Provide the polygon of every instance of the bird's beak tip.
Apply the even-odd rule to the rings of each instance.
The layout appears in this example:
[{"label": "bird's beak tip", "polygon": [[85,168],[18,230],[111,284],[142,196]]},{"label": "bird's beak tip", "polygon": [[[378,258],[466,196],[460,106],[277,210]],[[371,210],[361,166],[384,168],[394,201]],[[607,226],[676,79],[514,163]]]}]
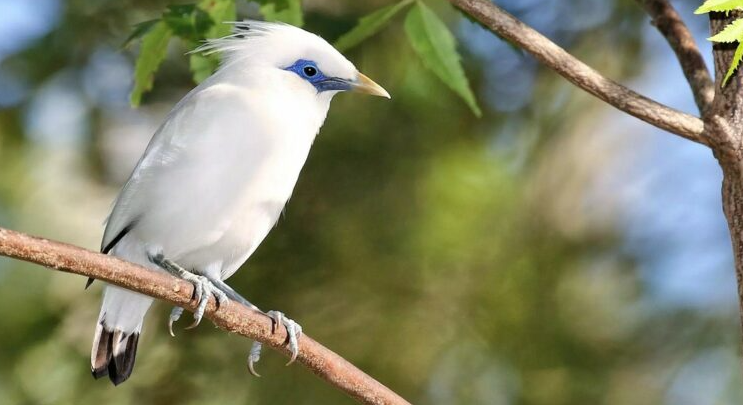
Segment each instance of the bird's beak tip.
[{"label": "bird's beak tip", "polygon": [[358,71],[356,80],[353,86],[353,91],[387,98],[387,99],[391,99],[390,95],[385,89],[363,74]]}]

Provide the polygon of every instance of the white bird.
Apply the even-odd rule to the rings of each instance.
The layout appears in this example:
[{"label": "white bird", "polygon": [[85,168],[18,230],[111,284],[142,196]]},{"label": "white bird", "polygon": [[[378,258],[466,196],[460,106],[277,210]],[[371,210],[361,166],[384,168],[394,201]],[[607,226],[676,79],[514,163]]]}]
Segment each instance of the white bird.
[{"label": "white bird", "polygon": [[[210,294],[219,300],[232,299],[257,309],[223,282],[239,268],[257,248],[277,221],[294,188],[311,146],[325,119],[331,99],[339,92],[350,90],[390,98],[384,89],[362,74],[346,58],[320,37],[290,25],[260,22],[236,23],[233,35],[208,42],[199,51],[222,52],[222,63],[219,69],[178,103],[155,134],[128,181],[119,193],[108,219],[101,247],[102,251],[157,271],[167,271],[194,284],[195,298],[200,301],[191,328],[199,324]],[[144,317],[154,299],[109,284],[105,290],[91,355],[91,370],[96,379],[107,375],[115,385],[124,382],[131,374]],[[278,311],[268,311],[276,323],[285,326],[290,337],[289,346],[295,358],[301,327]],[[250,370],[259,357],[260,344],[255,343],[249,358]],[[175,308],[171,314],[169,326],[180,317],[183,309]]]}]

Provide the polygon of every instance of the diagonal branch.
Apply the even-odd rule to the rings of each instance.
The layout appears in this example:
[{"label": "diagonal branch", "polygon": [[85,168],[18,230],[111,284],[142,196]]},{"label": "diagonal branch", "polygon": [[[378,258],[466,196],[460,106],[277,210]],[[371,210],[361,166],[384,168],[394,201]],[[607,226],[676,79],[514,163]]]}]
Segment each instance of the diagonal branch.
[{"label": "diagonal branch", "polygon": [[715,92],[713,80],[695,41],[691,33],[678,13],[668,0],[637,0],[651,17],[652,22],[665,38],[677,56],[685,76],[691,87],[697,105],[702,116],[706,116],[712,104]]},{"label": "diagonal branch", "polygon": [[[197,303],[191,299],[193,286],[189,283],[166,274],[152,271],[114,257],[101,254],[70,245],[34,237],[6,229],[0,228],[0,255],[38,264],[62,271],[94,278],[154,297],[193,311]],[[389,404],[410,405],[407,401],[335,353],[303,334],[299,340],[299,354],[296,360],[328,383],[364,404]],[[209,303],[205,315],[220,328],[266,344],[288,356],[289,352],[285,345],[287,335],[283,328],[272,334],[272,321],[267,316],[231,301],[222,305],[217,311],[213,297]]]},{"label": "diagonal branch", "polygon": [[541,62],[577,86],[620,110],[662,129],[701,144],[710,145],[703,133],[704,123],[698,118],[661,104],[635,92],[605,77],[595,70],[579,60],[541,34],[514,17],[488,0],[449,0],[449,2],[501,37],[506,39],[530,53]]}]

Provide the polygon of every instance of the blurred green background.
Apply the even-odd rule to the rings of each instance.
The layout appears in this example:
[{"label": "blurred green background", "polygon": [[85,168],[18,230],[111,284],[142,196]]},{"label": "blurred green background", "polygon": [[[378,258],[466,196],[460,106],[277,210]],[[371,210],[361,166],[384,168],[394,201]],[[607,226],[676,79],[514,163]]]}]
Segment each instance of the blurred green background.
[{"label": "blurred green background", "polygon": [[[738,404],[743,401],[738,314],[730,246],[720,206],[720,173],[708,150],[676,139],[598,102],[452,10],[444,1],[426,1],[443,17],[457,36],[466,71],[485,114],[480,120],[418,60],[405,40],[401,19],[347,54],[350,60],[392,93],[392,101],[347,95],[337,96],[281,222],[230,284],[263,309],[280,309],[302,324],[306,332],[415,404]],[[133,24],[157,17],[169,1],[0,0],[0,226],[97,249],[110,203],[167,111],[193,86],[183,43],[174,42],[150,92],[136,111],[127,100],[137,48],[120,49]],[[89,375],[89,352],[100,299],[100,282],[84,292],[85,279],[0,257],[0,404],[351,404],[350,400],[299,366],[283,367],[285,359],[268,349],[257,367],[263,378],[252,378],[245,369],[249,342],[203,323],[197,330],[166,333],[167,305],[157,304],[146,321],[133,377],[119,388]],[[498,0],[501,5],[604,73],[674,107],[694,112],[693,100],[670,50],[633,0]],[[389,1],[304,0],[305,28],[331,40],[350,29],[358,18]],[[708,56],[706,17],[692,16],[696,1],[675,1]],[[256,5],[239,0],[239,18],[259,18]]]}]

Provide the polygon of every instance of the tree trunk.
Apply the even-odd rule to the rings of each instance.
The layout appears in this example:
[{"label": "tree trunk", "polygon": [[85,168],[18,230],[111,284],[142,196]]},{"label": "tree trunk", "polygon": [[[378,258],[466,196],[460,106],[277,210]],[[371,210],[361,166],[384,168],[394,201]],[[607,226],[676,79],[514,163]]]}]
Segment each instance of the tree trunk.
[{"label": "tree trunk", "polygon": [[[714,154],[721,166],[724,176],[722,190],[723,209],[727,220],[732,242],[738,291],[741,323],[743,326],[743,142],[743,74],[738,70],[722,88],[722,81],[732,61],[737,44],[714,43],[713,48],[716,93],[711,111],[703,117]],[[743,14],[737,12],[728,14],[718,13],[710,13],[710,23],[712,35],[718,32],[735,19],[740,18]]]},{"label": "tree trunk", "polygon": [[724,178],[723,183],[723,207],[730,231],[735,261],[735,267],[739,299],[741,324],[743,325],[743,187],[741,187],[741,178],[740,171],[733,168],[727,168],[723,167]]}]

